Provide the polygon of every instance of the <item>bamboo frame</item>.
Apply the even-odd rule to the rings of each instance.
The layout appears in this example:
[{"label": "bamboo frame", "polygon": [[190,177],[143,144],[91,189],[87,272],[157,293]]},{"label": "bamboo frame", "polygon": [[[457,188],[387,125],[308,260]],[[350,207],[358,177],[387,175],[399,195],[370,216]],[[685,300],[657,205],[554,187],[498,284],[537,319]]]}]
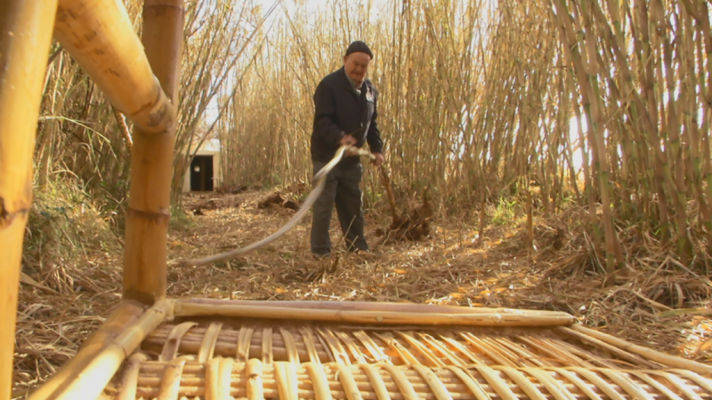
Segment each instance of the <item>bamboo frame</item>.
[{"label": "bamboo frame", "polygon": [[11,395],[14,345],[21,257],[26,225],[32,197],[32,159],[36,126],[40,105],[43,79],[49,54],[56,9],[56,0],[39,1],[27,0],[4,0],[0,4],[0,295],[0,400],[9,399]]},{"label": "bamboo frame", "polygon": [[[166,296],[167,231],[170,214],[170,193],[173,169],[173,153],[175,141],[175,124],[168,124],[160,134],[154,135],[139,125],[134,131],[134,142],[132,147],[130,196],[126,222],[124,267],[123,274],[124,298],[136,299],[150,304]],[[164,91],[175,105],[182,47],[183,25],[183,0],[149,0],[144,3],[144,34],[142,40],[149,61]]]}]

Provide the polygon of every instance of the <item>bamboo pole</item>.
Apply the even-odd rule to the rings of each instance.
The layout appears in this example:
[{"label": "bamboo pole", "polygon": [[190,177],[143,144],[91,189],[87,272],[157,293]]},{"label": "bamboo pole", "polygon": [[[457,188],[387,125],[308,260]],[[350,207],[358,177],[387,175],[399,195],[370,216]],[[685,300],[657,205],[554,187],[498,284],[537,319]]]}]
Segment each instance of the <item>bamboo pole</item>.
[{"label": "bamboo pole", "polygon": [[152,308],[148,310],[134,323],[122,332],[115,340],[110,343],[91,359],[90,363],[83,369],[74,370],[72,378],[68,382],[68,387],[56,393],[54,399],[58,400],[81,399],[94,399],[98,397],[126,358],[139,346],[146,336],[172,314],[173,302],[165,299],[157,302]]},{"label": "bamboo pole", "polygon": [[14,345],[20,268],[25,228],[32,199],[32,162],[36,125],[39,111],[44,75],[48,59],[57,0],[38,1],[26,0],[5,0],[0,3],[0,295],[0,318],[2,322],[0,330],[0,400],[9,399],[11,395]]},{"label": "bamboo pole", "polygon": [[228,304],[224,305],[202,304],[180,301],[176,301],[174,312],[176,316],[214,316],[281,319],[348,322],[390,325],[398,324],[449,325],[478,326],[546,326],[571,325],[574,319],[570,314],[559,312],[510,310],[494,310],[490,312],[467,314],[404,312],[400,311],[357,311],[314,309],[301,309],[296,313],[294,308],[263,305],[242,305]]},{"label": "bamboo pole", "polygon": [[102,90],[113,105],[145,132],[162,133],[175,123],[174,110],[153,74],[142,46],[135,32],[123,3],[111,0],[59,0],[55,30],[55,37]]},{"label": "bamboo pole", "polygon": [[[173,153],[175,141],[175,125],[169,123],[158,135],[152,135],[141,126],[134,130],[134,143],[132,149],[130,198],[126,222],[123,297],[151,303],[166,296],[166,282],[167,232],[170,215],[170,191],[173,168]],[[182,43],[184,13],[183,0],[149,0],[144,3],[144,24],[142,41],[149,61],[168,98],[176,104]]]},{"label": "bamboo pole", "polygon": [[[243,306],[268,306],[284,308],[329,310],[342,311],[383,311],[394,312],[427,313],[473,314],[499,312],[505,314],[510,313],[539,315],[548,311],[530,310],[519,310],[503,308],[493,308],[419,304],[413,303],[398,303],[355,301],[338,302],[334,301],[277,301],[243,300],[224,300],[204,298],[192,298],[190,299],[176,299],[177,302],[188,304],[197,304],[222,306],[226,305]],[[561,312],[552,312],[558,315],[569,315]]]},{"label": "bamboo pole", "polygon": [[132,301],[123,301],[94,334],[91,335],[84,343],[78,352],[56,373],[30,396],[29,400],[51,399],[54,393],[62,390],[68,383],[68,381],[76,371],[84,369],[94,357],[141,315],[145,309],[140,303]]}]

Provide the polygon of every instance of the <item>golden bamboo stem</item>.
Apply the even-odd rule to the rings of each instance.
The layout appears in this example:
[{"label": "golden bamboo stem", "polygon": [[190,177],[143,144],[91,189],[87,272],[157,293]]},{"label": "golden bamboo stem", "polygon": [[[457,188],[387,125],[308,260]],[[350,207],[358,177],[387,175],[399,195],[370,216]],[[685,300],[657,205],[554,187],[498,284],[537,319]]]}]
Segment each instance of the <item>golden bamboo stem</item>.
[{"label": "golden bamboo stem", "polygon": [[213,304],[198,304],[177,300],[175,307],[175,316],[212,316],[283,319],[381,324],[387,325],[402,324],[485,326],[538,326],[571,325],[574,320],[570,314],[558,312],[509,310],[495,309],[490,312],[481,312],[469,314],[437,313],[425,313],[394,311],[328,310],[322,309],[301,309],[296,313],[294,308],[286,307],[276,307],[267,305]]},{"label": "golden bamboo stem", "polygon": [[565,313],[534,310],[519,310],[503,308],[495,308],[437,305],[431,305],[412,303],[400,303],[353,301],[278,301],[242,300],[223,300],[204,298],[190,298],[188,299],[176,299],[177,302],[184,304],[197,304],[221,306],[225,305],[246,306],[269,306],[283,308],[327,310],[340,311],[373,311],[425,313],[468,314],[489,313],[496,312],[508,314],[512,313],[532,315],[540,315],[544,313],[552,313],[558,315],[570,315]]},{"label": "golden bamboo stem", "polygon": [[[134,142],[132,150],[130,196],[126,222],[123,297],[151,303],[166,296],[166,282],[167,232],[170,215],[170,191],[173,169],[173,153],[175,141],[175,124],[166,124],[159,135],[152,135],[141,126],[134,130]],[[184,12],[183,0],[149,0],[144,3],[144,32],[142,40],[149,61],[165,93],[175,102],[181,55]]]},{"label": "golden bamboo stem", "polygon": [[4,0],[0,4],[0,308],[0,400],[9,399],[11,395],[14,345],[21,257],[25,228],[32,199],[32,162],[36,124],[38,118],[44,75],[48,59],[56,8],[56,0],[39,1],[25,0]]},{"label": "golden bamboo stem", "polygon": [[68,380],[77,372],[85,368],[93,358],[142,314],[145,308],[139,303],[132,301],[123,301],[95,333],[86,340],[77,354],[47,381],[30,396],[29,400],[51,399],[54,393],[62,390],[68,384]]},{"label": "golden bamboo stem", "polygon": [[145,132],[156,133],[165,132],[175,121],[175,113],[169,99],[163,92],[152,71],[142,45],[133,29],[132,23],[122,2],[110,0],[59,0],[55,30],[55,37],[81,66],[104,93],[113,105]]},{"label": "golden bamboo stem", "polygon": [[94,399],[99,396],[125,359],[138,347],[145,337],[166,319],[172,312],[173,303],[169,300],[161,300],[148,310],[134,323],[122,332],[115,340],[110,343],[91,359],[90,363],[84,369],[72,371],[74,373],[66,388],[56,393],[54,398],[58,400],[81,399]]},{"label": "golden bamboo stem", "polygon": [[184,0],[145,0],[143,10],[143,26],[142,41],[146,49],[145,52],[153,72],[160,82],[162,88],[169,100],[175,105],[177,101],[183,40],[184,10]]}]

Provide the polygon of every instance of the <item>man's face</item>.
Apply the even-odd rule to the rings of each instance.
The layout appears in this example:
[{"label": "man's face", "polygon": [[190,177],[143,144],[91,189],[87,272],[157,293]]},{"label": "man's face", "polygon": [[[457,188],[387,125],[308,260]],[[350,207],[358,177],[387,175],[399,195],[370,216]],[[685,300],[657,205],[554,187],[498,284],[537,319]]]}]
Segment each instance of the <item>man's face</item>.
[{"label": "man's face", "polygon": [[360,52],[355,52],[344,57],[345,72],[359,87],[363,82],[367,73],[369,64],[371,60],[368,54]]}]

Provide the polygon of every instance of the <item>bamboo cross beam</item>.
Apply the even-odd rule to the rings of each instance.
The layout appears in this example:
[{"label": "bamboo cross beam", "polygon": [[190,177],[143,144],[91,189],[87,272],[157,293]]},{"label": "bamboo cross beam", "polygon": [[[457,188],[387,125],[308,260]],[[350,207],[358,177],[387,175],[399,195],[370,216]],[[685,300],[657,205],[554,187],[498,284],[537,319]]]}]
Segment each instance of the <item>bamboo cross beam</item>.
[{"label": "bamboo cross beam", "polygon": [[135,32],[123,3],[112,0],[60,0],[58,4],[56,23],[54,33],[55,37],[80,65],[83,69],[102,90],[113,105],[145,132],[150,133],[162,133],[175,123],[175,112],[170,100],[163,91],[152,70],[141,42]]},{"label": "bamboo cross beam", "polygon": [[266,306],[284,308],[342,311],[358,311],[387,312],[419,314],[435,313],[442,314],[467,314],[490,313],[496,312],[504,314],[514,314],[567,316],[573,324],[574,318],[569,314],[564,312],[502,308],[476,307],[420,304],[416,303],[400,303],[361,301],[346,301],[342,302],[330,301],[309,301],[299,300],[279,301],[247,300],[227,300],[207,298],[184,298],[174,300],[184,304],[199,304],[213,306],[221,306],[230,305],[243,307],[248,306]]},{"label": "bamboo cross beam", "polygon": [[176,300],[174,311],[176,316],[215,316],[253,318],[284,319],[380,324],[389,325],[406,325],[411,324],[434,325],[493,326],[554,326],[571,325],[574,321],[574,317],[564,312],[497,309],[467,314],[462,313],[432,312],[433,313],[374,310],[365,311],[336,309],[319,309],[305,308],[297,309],[290,307],[276,307],[268,304],[260,305],[244,305],[227,302],[223,305],[213,304],[202,304],[188,301]]},{"label": "bamboo cross beam", "polygon": [[0,4],[0,322],[0,400],[8,400],[11,395],[14,345],[18,292],[23,240],[32,197],[32,160],[36,127],[40,105],[43,80],[49,54],[57,0],[2,0]]}]

